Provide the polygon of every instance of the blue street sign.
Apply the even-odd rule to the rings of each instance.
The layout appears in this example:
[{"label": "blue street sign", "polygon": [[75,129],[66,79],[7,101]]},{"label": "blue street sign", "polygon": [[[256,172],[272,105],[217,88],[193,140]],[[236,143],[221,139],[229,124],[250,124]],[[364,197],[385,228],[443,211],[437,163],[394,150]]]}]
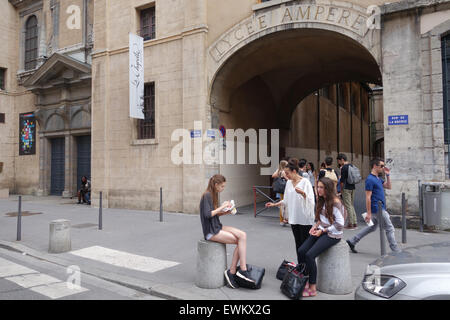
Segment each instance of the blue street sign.
[{"label": "blue street sign", "polygon": [[191,136],[191,138],[201,138],[202,132],[201,134],[201,130],[191,130],[190,134]]},{"label": "blue street sign", "polygon": [[216,135],[216,131],[214,130],[207,130],[207,137],[210,138],[215,139]]},{"label": "blue street sign", "polygon": [[388,116],[388,125],[409,125],[409,116],[407,115],[398,115],[394,116]]}]

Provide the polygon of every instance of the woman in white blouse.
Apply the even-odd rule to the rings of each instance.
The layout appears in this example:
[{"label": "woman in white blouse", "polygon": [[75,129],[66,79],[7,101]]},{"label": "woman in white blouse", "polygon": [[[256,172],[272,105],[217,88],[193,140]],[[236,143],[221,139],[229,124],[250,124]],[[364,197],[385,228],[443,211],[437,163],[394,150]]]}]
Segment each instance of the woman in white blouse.
[{"label": "woman in white blouse", "polygon": [[299,173],[298,161],[295,159],[291,159],[285,169],[286,176],[289,179],[286,184],[283,201],[275,203],[267,203],[265,207],[279,207],[283,205],[288,214],[288,221],[291,226],[294,235],[297,257],[299,260],[298,250],[305,240],[308,238],[311,227],[314,222],[314,215],[315,199],[313,189],[309,179],[301,177],[298,173]]},{"label": "woman in white blouse", "polygon": [[303,293],[303,297],[312,297],[317,295],[316,286],[317,274],[316,257],[339,242],[343,236],[343,232],[345,217],[345,208],[336,194],[333,180],[324,177],[319,180],[317,190],[319,198],[315,216],[315,225],[311,228],[309,237],[299,249],[299,263],[306,263],[306,270],[309,275],[309,281]]}]

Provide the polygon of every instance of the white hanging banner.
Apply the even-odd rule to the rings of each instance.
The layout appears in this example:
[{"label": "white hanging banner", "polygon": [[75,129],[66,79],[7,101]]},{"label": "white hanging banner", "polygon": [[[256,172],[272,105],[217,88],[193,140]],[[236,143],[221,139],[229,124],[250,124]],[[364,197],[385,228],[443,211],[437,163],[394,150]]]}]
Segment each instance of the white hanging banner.
[{"label": "white hanging banner", "polygon": [[130,33],[129,36],[129,64],[130,68],[129,75],[129,93],[130,113],[130,117],[133,118],[144,119],[145,117],[143,112],[144,106],[144,60],[143,56],[144,52],[143,45],[143,38],[134,34]]}]

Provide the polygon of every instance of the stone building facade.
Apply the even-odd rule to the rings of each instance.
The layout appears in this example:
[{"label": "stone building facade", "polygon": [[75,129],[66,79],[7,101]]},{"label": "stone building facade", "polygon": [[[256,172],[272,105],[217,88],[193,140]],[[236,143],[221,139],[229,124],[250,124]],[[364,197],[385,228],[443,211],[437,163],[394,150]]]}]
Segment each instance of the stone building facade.
[{"label": "stone building facade", "polygon": [[[88,0],[10,0],[1,4],[5,17],[0,23],[1,36],[0,68],[6,69],[6,89],[0,91],[0,113],[5,113],[5,123],[0,123],[1,162],[0,187],[14,193],[50,194],[59,192],[66,197],[74,195],[80,174],[90,175],[93,185],[93,205],[98,204],[99,192],[103,192],[105,206],[156,210],[159,206],[159,190],[163,187],[165,210],[197,213],[199,198],[212,174],[221,173],[227,177],[227,188],[222,198],[234,198],[239,205],[249,205],[253,201],[252,185],[270,185],[270,178],[259,174],[262,164],[173,163],[173,152],[179,143],[172,134],[179,128],[194,130],[189,155],[193,160],[202,158],[204,149],[194,147],[211,141],[207,134],[209,129],[279,129],[280,150],[277,158],[287,156],[305,158],[319,166],[326,156],[344,152],[367,176],[369,159],[374,155],[384,156],[392,169],[393,190],[387,193],[390,209],[399,213],[401,192],[408,194],[410,215],[418,216],[418,180],[445,183],[449,181],[448,145],[450,140],[445,138],[447,115],[445,42],[450,26],[450,0],[397,1],[367,0],[361,1],[259,0],[132,0],[128,1]],[[144,36],[145,120],[130,119],[129,114],[129,32]],[[23,156],[18,153],[19,116],[32,111],[37,121],[36,154]],[[390,117],[407,115],[408,124],[389,123]],[[35,64],[25,71],[30,55],[35,55]],[[26,46],[36,39],[35,52]],[[195,131],[205,135],[203,139],[195,136]]]},{"label": "stone building facade", "polygon": [[[84,0],[66,1],[47,1],[14,0],[1,2],[1,11],[7,14],[1,22],[3,39],[1,64],[5,71],[6,85],[0,97],[2,111],[7,116],[1,137],[3,170],[0,186],[15,193],[45,195],[53,194],[71,197],[76,191],[81,169],[84,165],[83,174],[90,175],[90,155],[83,151],[90,148],[91,120],[91,53],[93,45],[93,1]],[[21,136],[19,120],[22,113],[33,113],[33,132],[29,133],[35,148],[34,152],[23,155],[19,153]],[[86,142],[82,147],[80,141]]]}]

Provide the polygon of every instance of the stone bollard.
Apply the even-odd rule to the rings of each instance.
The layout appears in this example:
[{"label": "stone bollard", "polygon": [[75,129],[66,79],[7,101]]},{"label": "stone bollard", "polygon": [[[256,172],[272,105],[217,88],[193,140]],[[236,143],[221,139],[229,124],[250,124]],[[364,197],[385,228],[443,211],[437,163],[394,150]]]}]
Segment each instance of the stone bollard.
[{"label": "stone bollard", "polygon": [[70,220],[55,220],[50,223],[49,249],[49,253],[62,253],[67,252],[71,250]]},{"label": "stone bollard", "polygon": [[219,243],[202,239],[198,241],[197,250],[196,286],[206,289],[214,289],[219,288],[225,285],[225,281],[224,272],[227,268],[226,245]]},{"label": "stone bollard", "polygon": [[350,259],[348,246],[343,238],[340,242],[327,250],[318,257],[318,264],[317,289],[321,292],[334,295],[343,295],[353,293]]}]

